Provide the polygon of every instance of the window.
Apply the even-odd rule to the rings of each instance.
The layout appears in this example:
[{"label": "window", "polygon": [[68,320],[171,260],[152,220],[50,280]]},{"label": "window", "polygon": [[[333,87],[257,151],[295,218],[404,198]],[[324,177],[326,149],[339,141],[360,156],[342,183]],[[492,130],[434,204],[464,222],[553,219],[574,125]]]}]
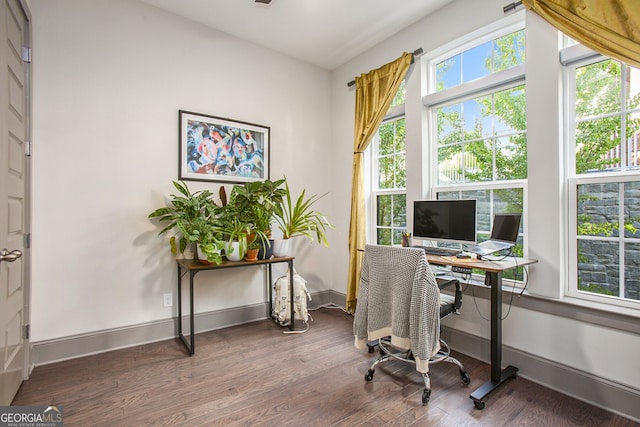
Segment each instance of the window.
[{"label": "window", "polygon": [[580,298],[626,305],[636,305],[640,298],[640,161],[640,71],[612,59],[593,54],[584,59],[584,55],[575,56],[582,59],[572,60],[572,53],[584,48],[580,45],[564,49],[566,92],[566,137],[567,141],[570,241],[576,242],[569,247],[570,263],[573,267],[567,294]]},{"label": "window", "polygon": [[406,230],[406,175],[405,160],[406,156],[405,131],[405,118],[401,117],[386,121],[380,127],[372,145],[374,162],[374,181],[373,202],[375,206],[375,225],[376,243],[383,245],[401,245],[402,235]]},{"label": "window", "polygon": [[[432,197],[440,199],[477,199],[477,238],[479,242],[487,240],[491,231],[493,215],[497,213],[522,213],[526,211],[527,147],[526,118],[526,88],[524,82],[524,62],[525,34],[520,23],[520,28],[504,30],[462,47],[459,53],[434,60],[430,69],[434,77],[430,95],[423,97],[423,102],[429,109],[432,126],[431,137],[431,191]],[[523,251],[524,220],[521,225],[520,236],[515,251],[521,256]]]}]

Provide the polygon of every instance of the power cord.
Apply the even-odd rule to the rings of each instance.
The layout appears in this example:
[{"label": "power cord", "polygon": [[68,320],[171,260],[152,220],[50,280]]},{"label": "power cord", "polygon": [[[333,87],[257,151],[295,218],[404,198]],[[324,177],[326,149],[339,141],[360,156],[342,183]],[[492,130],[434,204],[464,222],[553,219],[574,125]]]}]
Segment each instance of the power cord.
[{"label": "power cord", "polygon": [[[516,293],[517,279],[514,277],[512,281],[512,288],[510,294],[510,298],[507,311],[505,315],[500,320],[505,320],[509,316],[513,302],[513,297]],[[489,258],[483,257],[483,260],[495,262],[502,261],[506,259],[511,256],[513,257],[516,265],[514,269],[520,268],[517,261],[517,256],[513,254],[510,248],[508,253],[500,258]],[[529,276],[528,275],[528,271],[526,267],[522,266],[523,273],[525,280],[522,290],[518,293],[518,297],[521,297],[528,285]],[[490,319],[486,318],[481,312],[478,306],[473,287],[471,287],[472,298],[474,299],[474,304],[478,313],[483,320],[490,321]]]}]

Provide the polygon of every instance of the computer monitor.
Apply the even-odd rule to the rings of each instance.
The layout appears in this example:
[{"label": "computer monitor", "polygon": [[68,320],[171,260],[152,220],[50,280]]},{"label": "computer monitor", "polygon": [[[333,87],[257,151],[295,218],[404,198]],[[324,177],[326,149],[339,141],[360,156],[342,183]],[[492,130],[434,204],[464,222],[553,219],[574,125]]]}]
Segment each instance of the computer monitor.
[{"label": "computer monitor", "polygon": [[414,201],[413,224],[413,236],[418,239],[465,244],[476,243],[476,200],[420,200]]}]

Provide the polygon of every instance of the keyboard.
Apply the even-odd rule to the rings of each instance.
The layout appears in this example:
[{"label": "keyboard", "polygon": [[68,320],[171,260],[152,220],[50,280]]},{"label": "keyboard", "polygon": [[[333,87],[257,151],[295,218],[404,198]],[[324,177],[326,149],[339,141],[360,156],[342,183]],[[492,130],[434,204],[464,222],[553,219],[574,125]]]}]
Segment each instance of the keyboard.
[{"label": "keyboard", "polygon": [[442,247],[426,246],[422,246],[416,245],[412,247],[422,248],[425,253],[429,255],[446,256],[455,256],[463,251],[459,249],[448,248]]}]

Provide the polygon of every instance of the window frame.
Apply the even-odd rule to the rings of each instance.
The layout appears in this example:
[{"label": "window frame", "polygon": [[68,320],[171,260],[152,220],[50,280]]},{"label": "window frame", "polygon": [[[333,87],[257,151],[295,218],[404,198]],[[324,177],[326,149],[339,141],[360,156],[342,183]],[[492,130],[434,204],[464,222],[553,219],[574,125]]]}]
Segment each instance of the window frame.
[{"label": "window frame", "polygon": [[[511,22],[499,28],[494,28],[482,35],[462,42],[457,46],[429,59],[426,66],[427,72],[428,94],[422,97],[422,103],[427,113],[428,138],[426,142],[429,155],[428,164],[422,166],[429,168],[429,184],[425,195],[432,199],[436,199],[439,192],[456,192],[507,189],[521,189],[523,197],[522,228],[523,250],[526,257],[527,251],[526,237],[528,208],[527,196],[528,190],[527,179],[499,180],[493,180],[488,182],[438,183],[438,146],[437,109],[443,107],[467,101],[467,100],[524,85],[526,90],[526,74],[525,63],[514,66],[508,69],[496,72],[469,82],[462,83],[452,88],[436,92],[436,68],[437,64],[449,58],[474,47],[520,30],[526,31],[526,23],[523,17],[515,22]],[[489,208],[493,213],[493,205]]]},{"label": "window frame", "polygon": [[[577,231],[578,221],[578,187],[582,184],[640,182],[640,169],[632,169],[626,166],[621,170],[601,171],[577,174],[576,169],[575,111],[576,103],[575,95],[576,91],[576,69],[612,58],[598,53],[582,45],[575,44],[560,50],[560,61],[563,67],[563,114],[564,128],[562,133],[564,138],[566,195],[565,195],[567,214],[567,243],[566,251],[567,265],[564,292],[564,296],[582,301],[595,303],[613,307],[640,309],[640,300],[634,300],[618,296],[614,296],[579,290],[578,285],[578,241],[583,240],[590,240],[617,241],[619,246],[623,247],[625,242],[638,243],[638,239],[630,238],[625,238],[623,233],[617,238],[579,238]],[[625,263],[618,263],[620,280],[624,280]],[[619,222],[623,224],[624,218],[622,208],[618,207],[623,215],[619,215]]]}]

